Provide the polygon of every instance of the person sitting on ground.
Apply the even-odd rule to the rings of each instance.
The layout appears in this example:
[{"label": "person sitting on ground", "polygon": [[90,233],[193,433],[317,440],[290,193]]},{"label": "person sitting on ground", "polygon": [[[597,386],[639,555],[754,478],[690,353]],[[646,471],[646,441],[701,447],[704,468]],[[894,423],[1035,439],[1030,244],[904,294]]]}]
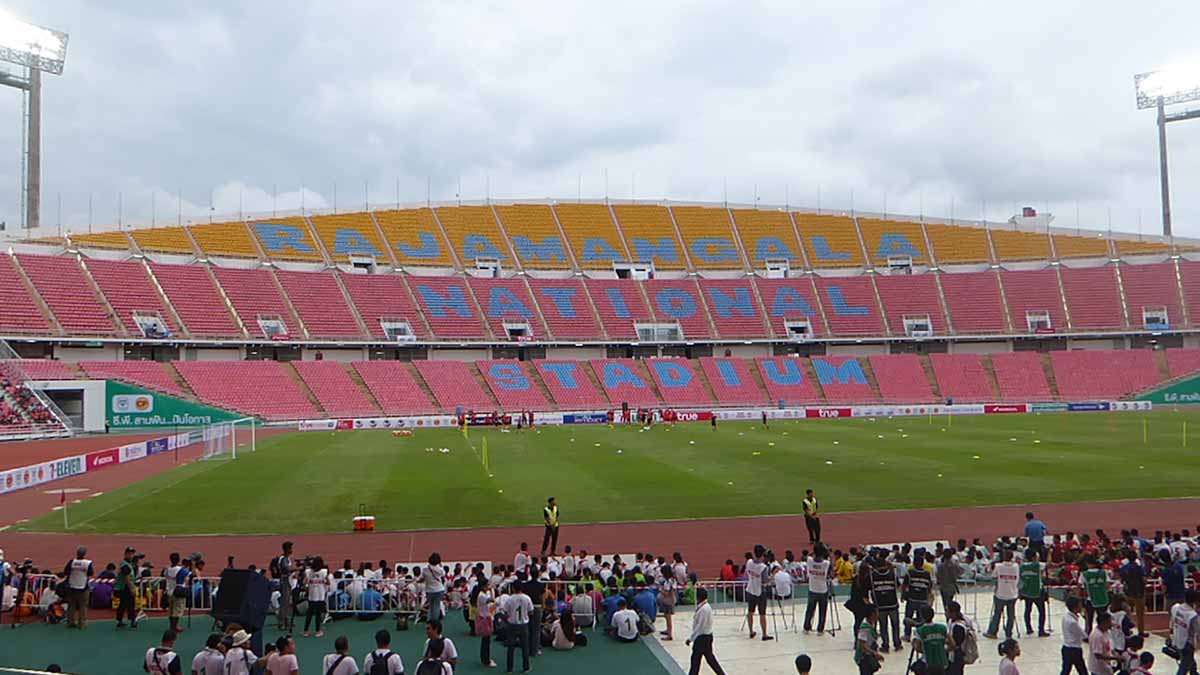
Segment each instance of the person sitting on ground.
[{"label": "person sitting on ground", "polygon": [[638,614],[633,610],[628,608],[624,598],[618,598],[618,609],[613,615],[610,621],[609,634],[619,642],[630,643],[637,642],[639,637],[638,626]]},{"label": "person sitting on ground", "polygon": [[571,650],[576,646],[577,632],[572,612],[568,610],[561,615],[554,623],[552,627],[552,632],[551,647],[556,650],[561,651]]}]

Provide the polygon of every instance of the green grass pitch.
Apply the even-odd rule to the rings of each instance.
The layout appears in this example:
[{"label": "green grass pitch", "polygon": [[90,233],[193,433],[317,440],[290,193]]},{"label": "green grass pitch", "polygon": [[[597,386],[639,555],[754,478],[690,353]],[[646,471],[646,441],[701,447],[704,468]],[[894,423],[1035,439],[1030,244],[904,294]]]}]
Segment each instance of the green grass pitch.
[{"label": "green grass pitch", "polygon": [[[538,524],[545,496],[558,496],[567,522],[637,521],[799,512],[803,488],[817,488],[827,511],[838,511],[1082,501],[1195,495],[1200,437],[1183,447],[1183,422],[1200,434],[1200,410],[1163,410],[1150,413],[1088,413],[960,417],[775,421],[768,430],[755,423],[722,423],[716,432],[703,422],[653,428],[592,426],[546,427],[521,433],[473,429],[467,441],[456,430],[417,430],[412,438],[397,438],[385,431],[280,434],[260,441],[257,453],[241,453],[236,461],[195,462],[71,507],[71,532],[160,533],[164,514],[170,514],[172,534],[345,532],[360,503],[376,516],[379,530],[392,530]],[[14,529],[62,532],[62,516],[51,514]],[[492,477],[482,467],[480,449],[487,437]],[[450,453],[426,452],[426,447],[449,448]]]}]

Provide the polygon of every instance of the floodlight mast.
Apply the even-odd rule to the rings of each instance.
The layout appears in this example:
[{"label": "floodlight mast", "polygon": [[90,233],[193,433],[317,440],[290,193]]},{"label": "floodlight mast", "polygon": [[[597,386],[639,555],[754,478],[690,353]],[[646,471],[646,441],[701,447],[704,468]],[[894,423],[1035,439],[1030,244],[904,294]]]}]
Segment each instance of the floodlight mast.
[{"label": "floodlight mast", "polygon": [[1191,74],[1179,69],[1169,69],[1134,75],[1138,109],[1155,108],[1157,112],[1163,228],[1163,236],[1172,237],[1172,221],[1170,203],[1166,125],[1171,122],[1200,118],[1200,110],[1188,110],[1178,113],[1167,114],[1165,107],[1169,105],[1200,100],[1200,75]]},{"label": "floodlight mast", "polygon": [[25,147],[21,148],[24,180],[22,188],[24,198],[23,229],[33,229],[40,225],[40,203],[41,73],[62,74],[69,36],[65,33],[21,21],[0,9],[0,60],[24,67],[25,77],[8,73],[0,73],[0,85],[20,89],[25,100],[26,120]]}]

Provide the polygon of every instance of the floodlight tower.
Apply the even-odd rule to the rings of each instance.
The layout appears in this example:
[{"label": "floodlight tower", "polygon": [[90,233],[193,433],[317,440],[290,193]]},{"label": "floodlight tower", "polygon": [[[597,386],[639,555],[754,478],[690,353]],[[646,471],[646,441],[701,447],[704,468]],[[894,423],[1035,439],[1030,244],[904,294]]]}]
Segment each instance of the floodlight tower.
[{"label": "floodlight tower", "polygon": [[38,228],[40,217],[40,200],[41,72],[60,75],[64,66],[68,37],[66,33],[21,21],[4,10],[0,10],[0,60],[24,67],[24,74],[0,72],[0,84],[22,90],[25,131],[22,152],[23,183],[21,187],[24,205],[22,216],[24,229]]},{"label": "floodlight tower", "polygon": [[1167,114],[1165,106],[1200,100],[1200,73],[1194,69],[1170,68],[1134,75],[1138,109],[1157,108],[1157,114],[1163,223],[1163,234],[1169,238],[1172,234],[1166,136],[1166,124],[1200,117],[1200,110],[1189,110]]}]

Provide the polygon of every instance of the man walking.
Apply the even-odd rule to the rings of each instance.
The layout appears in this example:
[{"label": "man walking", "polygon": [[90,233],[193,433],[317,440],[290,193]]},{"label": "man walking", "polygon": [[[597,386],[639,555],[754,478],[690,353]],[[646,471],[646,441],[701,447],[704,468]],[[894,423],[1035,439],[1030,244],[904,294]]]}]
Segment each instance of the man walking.
[{"label": "man walking", "polygon": [[541,555],[546,556],[548,547],[552,556],[556,554],[559,530],[559,513],[555,497],[549,497],[547,501],[547,505],[543,510],[543,515],[545,527],[543,541],[541,549]]},{"label": "man walking", "polygon": [[821,527],[819,509],[819,502],[812,488],[806,490],[806,497],[802,501],[802,505],[805,522],[811,544],[815,544],[821,540]]},{"label": "man walking", "polygon": [[67,599],[68,608],[67,619],[67,628],[86,628],[88,604],[90,597],[88,582],[94,573],[92,560],[87,559],[87,547],[80,546],[77,550],[76,557],[67,563],[64,573],[69,591]]},{"label": "man walking", "polygon": [[726,675],[717,660],[713,651],[713,611],[708,602],[708,594],[706,589],[700,588],[695,592],[698,605],[694,613],[692,631],[686,644],[692,647],[689,675],[699,675],[702,659],[707,662],[710,668],[718,675]]}]

